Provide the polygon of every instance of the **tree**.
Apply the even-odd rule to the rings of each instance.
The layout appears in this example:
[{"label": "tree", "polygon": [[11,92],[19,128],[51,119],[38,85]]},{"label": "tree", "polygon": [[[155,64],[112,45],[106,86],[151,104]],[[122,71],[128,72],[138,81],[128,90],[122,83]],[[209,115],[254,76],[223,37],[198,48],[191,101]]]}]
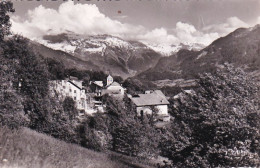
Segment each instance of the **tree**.
[{"label": "tree", "polygon": [[113,99],[113,97],[105,96],[104,98],[104,102],[107,108],[106,109],[108,118],[109,128],[110,133],[112,136],[112,150],[133,156],[150,157],[157,156],[159,152],[159,148],[158,148],[160,136],[160,131],[156,130],[154,126],[150,124],[149,120],[142,120],[137,117],[136,113],[132,107],[129,98],[125,97],[123,102],[119,102],[117,99]]},{"label": "tree", "polygon": [[70,97],[66,97],[63,102],[63,104],[64,112],[67,113],[68,117],[69,115],[70,120],[74,119],[77,114],[77,110],[75,106],[75,101]]},{"label": "tree", "polygon": [[4,0],[0,2],[0,43],[3,40],[6,35],[10,35],[11,34],[10,29],[11,25],[10,20],[10,16],[8,15],[10,12],[14,12],[15,11],[13,7],[13,3],[9,1]]},{"label": "tree", "polygon": [[259,132],[260,126],[259,122],[260,120],[258,94],[259,89],[254,80],[241,69],[235,69],[233,66],[226,64],[224,68],[219,70],[214,74],[207,74],[201,75],[199,80],[197,81],[199,86],[196,90],[194,94],[183,92],[175,102],[173,112],[175,119],[173,122],[172,132],[173,136],[168,142],[167,156],[172,160],[175,166],[190,167],[221,167],[226,166],[230,167],[245,166],[260,166],[260,161],[259,144],[260,136]]},{"label": "tree", "polygon": [[13,87],[12,83],[14,74],[15,61],[6,59],[3,56],[1,52],[0,55],[0,63],[1,61],[0,68],[0,77],[1,75],[0,82],[0,125],[6,125],[10,127],[11,128],[16,128],[22,125],[24,126],[29,123],[27,123],[28,118],[25,115],[22,104],[22,98],[16,91]]},{"label": "tree", "polygon": [[63,63],[61,62],[59,62],[51,58],[46,58],[46,62],[48,69],[49,73],[50,71],[51,76],[51,80],[63,80],[65,77],[65,73],[64,75],[65,68]]},{"label": "tree", "polygon": [[14,62],[15,64],[12,69],[14,71],[12,83],[15,89],[22,95],[23,99],[23,104],[25,113],[30,117],[30,127],[36,129],[40,124],[45,122],[50,112],[46,110],[47,107],[46,100],[48,93],[48,89],[49,73],[47,69],[46,65],[43,59],[41,59],[39,55],[35,54],[31,49],[29,45],[29,40],[19,35],[15,35],[4,43],[2,44],[3,48],[3,57],[11,62]]}]

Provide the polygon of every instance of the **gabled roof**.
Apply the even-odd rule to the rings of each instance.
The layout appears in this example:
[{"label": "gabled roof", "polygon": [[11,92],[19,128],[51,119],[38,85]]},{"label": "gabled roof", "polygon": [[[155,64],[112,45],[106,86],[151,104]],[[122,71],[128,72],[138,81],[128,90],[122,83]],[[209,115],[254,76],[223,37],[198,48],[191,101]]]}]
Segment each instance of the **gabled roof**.
[{"label": "gabled roof", "polygon": [[83,89],[81,88],[71,81],[69,80],[68,82],[72,84],[74,86],[81,90]]},{"label": "gabled roof", "polygon": [[106,87],[113,86],[121,86],[118,82],[114,82],[109,85]]},{"label": "gabled roof", "polygon": [[114,78],[109,74],[107,78]]},{"label": "gabled roof", "polygon": [[103,87],[103,81],[95,81],[92,83],[100,87]]},{"label": "gabled roof", "polygon": [[130,98],[136,106],[144,106],[161,105],[168,105],[169,103],[164,94],[159,90],[155,90],[150,93],[144,94],[138,94],[138,97],[134,97]]}]

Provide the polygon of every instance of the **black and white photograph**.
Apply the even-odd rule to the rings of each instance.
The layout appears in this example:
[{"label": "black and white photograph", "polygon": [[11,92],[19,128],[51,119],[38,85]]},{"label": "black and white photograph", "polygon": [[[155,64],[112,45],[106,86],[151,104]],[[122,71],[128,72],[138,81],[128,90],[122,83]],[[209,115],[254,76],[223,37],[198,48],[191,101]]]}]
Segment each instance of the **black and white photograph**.
[{"label": "black and white photograph", "polygon": [[0,0],[0,168],[167,168],[260,167],[260,0]]}]

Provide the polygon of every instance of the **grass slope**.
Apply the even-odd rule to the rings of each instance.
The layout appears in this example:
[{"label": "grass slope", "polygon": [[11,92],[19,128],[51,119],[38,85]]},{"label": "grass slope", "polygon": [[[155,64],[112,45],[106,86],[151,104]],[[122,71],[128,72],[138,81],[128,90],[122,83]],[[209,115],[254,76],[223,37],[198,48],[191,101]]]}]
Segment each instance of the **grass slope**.
[{"label": "grass slope", "polygon": [[6,128],[0,128],[0,167],[3,168],[67,168],[126,168],[134,167],[135,168],[141,168],[156,167],[153,165],[149,165],[143,161],[143,163],[134,158],[126,156],[111,152],[107,153],[101,153],[86,149],[81,147],[74,144],[69,144],[58,140],[48,136],[31,130],[27,128],[22,128],[18,130],[12,131]]}]

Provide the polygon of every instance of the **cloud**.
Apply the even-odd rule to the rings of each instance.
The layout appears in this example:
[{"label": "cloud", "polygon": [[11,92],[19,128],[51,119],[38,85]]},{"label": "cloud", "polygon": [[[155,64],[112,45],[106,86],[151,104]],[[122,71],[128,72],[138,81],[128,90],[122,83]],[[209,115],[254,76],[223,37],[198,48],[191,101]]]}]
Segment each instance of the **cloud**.
[{"label": "cloud", "polygon": [[57,11],[53,9],[46,8],[41,5],[33,10],[29,10],[28,13],[29,18],[25,21],[21,21],[20,19],[16,17],[12,18],[12,23],[13,25],[12,30],[17,33],[20,33],[27,37],[39,37],[45,34],[54,34],[63,33],[68,31],[75,32],[79,34],[87,34],[91,35],[100,34],[108,34],[120,36],[124,36],[126,34],[134,34],[137,32],[143,31],[144,28],[141,26],[134,26],[129,24],[125,24],[120,22],[116,20],[113,20],[101,13],[96,5],[86,4],[76,4],[72,1],[68,1],[60,5]]},{"label": "cloud", "polygon": [[254,25],[250,25],[241,20],[237,17],[229,17],[231,18],[227,18],[225,22],[220,24],[215,24],[208,26],[203,29],[204,31],[217,32],[222,36],[227,34],[233,31],[238,28],[242,27],[246,27],[246,28]]},{"label": "cloud", "polygon": [[187,23],[179,22],[177,22],[176,25],[175,32],[177,37],[179,41],[179,42],[184,43],[197,43],[205,45],[207,45],[220,36],[219,35],[219,34],[215,32],[211,33],[204,33],[196,29],[194,26]]},{"label": "cloud", "polygon": [[173,44],[178,43],[178,40],[174,35],[168,34],[167,30],[163,28],[157,28],[150,31],[149,31],[142,35],[137,35],[137,37],[136,38],[141,41],[149,43],[155,43],[159,44],[163,43],[168,44]]},{"label": "cloud", "polygon": [[187,23],[179,22],[177,22],[175,28],[172,29],[173,33],[171,34],[164,28],[158,28],[154,29],[151,31],[149,31],[142,35],[139,35],[135,38],[137,39],[144,42],[158,44],[176,44],[183,43],[188,44],[193,43],[197,43],[201,44],[206,45],[210,44],[211,42],[219,37],[219,34],[215,32],[211,33],[204,33],[197,30],[194,26]]},{"label": "cloud", "polygon": [[[129,40],[137,40],[148,43],[159,44],[198,43],[204,45],[208,45],[214,40],[231,32],[240,27],[248,27],[249,25],[237,17],[229,17],[224,23],[209,25],[198,31],[192,24],[181,22],[177,22],[175,27],[171,29],[167,29],[163,27],[150,30],[146,29],[144,26],[138,25],[133,25],[120,22],[128,16],[122,16],[110,18],[99,11],[98,7],[94,4],[75,4],[72,0],[61,4],[57,10],[48,8],[41,5],[32,10],[29,10],[27,14],[29,16],[24,20],[17,16],[11,16],[12,26],[12,30],[16,33],[21,34],[29,38],[39,38],[47,34],[57,34],[69,32],[73,32],[79,34],[89,35],[106,34],[117,36]],[[260,16],[257,22],[260,23]]]}]

